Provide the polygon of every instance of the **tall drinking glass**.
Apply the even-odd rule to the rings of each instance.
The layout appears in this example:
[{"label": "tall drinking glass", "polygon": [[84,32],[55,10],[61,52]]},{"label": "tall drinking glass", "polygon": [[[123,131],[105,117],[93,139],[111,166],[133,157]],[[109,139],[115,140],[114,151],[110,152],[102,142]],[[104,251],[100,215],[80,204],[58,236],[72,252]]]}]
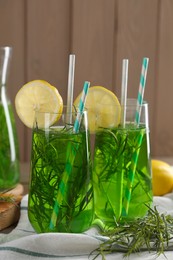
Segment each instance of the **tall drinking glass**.
[{"label": "tall drinking glass", "polygon": [[[31,165],[31,172],[29,192],[28,213],[30,222],[37,233],[48,232],[82,232],[88,229],[93,219],[93,192],[91,182],[91,168],[90,153],[89,136],[87,118],[87,112],[84,111],[81,122],[79,132],[75,133],[73,130],[74,121],[77,113],[67,114],[65,106],[62,115],[47,113],[36,113],[35,121],[33,129],[32,142]],[[52,215],[56,220],[54,226],[52,226]],[[69,119],[73,122],[69,125]],[[60,118],[57,122],[56,119]]]},{"label": "tall drinking glass", "polygon": [[121,222],[134,220],[134,219],[143,217],[147,214],[148,208],[152,202],[151,168],[149,132],[148,115],[148,105],[145,101],[142,105],[140,121],[139,127],[134,124],[135,119],[136,105],[137,101],[134,99],[128,99],[126,109],[126,120],[125,127],[120,126],[107,128],[99,126],[99,122],[102,122],[100,116],[98,116],[95,140],[93,171],[94,198],[96,219],[99,219],[106,229],[114,227],[116,222],[122,223]]}]

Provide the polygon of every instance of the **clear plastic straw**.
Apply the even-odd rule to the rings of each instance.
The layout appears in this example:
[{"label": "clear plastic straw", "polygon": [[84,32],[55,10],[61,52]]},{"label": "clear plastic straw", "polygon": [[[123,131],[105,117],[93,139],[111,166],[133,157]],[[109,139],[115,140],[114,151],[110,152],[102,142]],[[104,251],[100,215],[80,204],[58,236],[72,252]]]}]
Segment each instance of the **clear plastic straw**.
[{"label": "clear plastic straw", "polygon": [[66,117],[67,115],[66,120],[67,126],[72,125],[72,113],[73,99],[74,85],[74,81],[75,65],[75,56],[74,54],[70,54],[69,57],[69,67],[68,78],[68,82],[67,99],[67,112]]},{"label": "clear plastic straw", "polygon": [[125,127],[126,117],[126,109],[127,93],[128,76],[128,68],[129,60],[127,59],[123,59],[122,66],[122,76],[121,93],[121,124],[123,127],[123,128]]},{"label": "clear plastic straw", "polygon": [[[142,142],[143,136],[144,134],[142,130],[141,130],[138,137],[137,138],[137,143],[139,148],[134,152],[132,156],[132,160],[130,169],[128,177],[127,184],[125,190],[125,195],[124,202],[122,210],[122,216],[127,216],[128,214],[129,207],[130,203],[132,190],[135,174],[138,160],[140,149]],[[149,60],[148,58],[143,58],[141,74],[140,78],[139,91],[138,90],[137,104],[135,118],[135,122],[134,122],[137,127],[139,126],[141,113],[141,108],[143,101],[144,92],[145,88],[146,80],[147,73]]]},{"label": "clear plastic straw", "polygon": [[[122,64],[122,75],[121,92],[121,125],[124,129],[125,128],[126,116],[126,111],[127,95],[127,91],[128,73],[128,63],[129,63],[128,59],[123,59]],[[124,171],[122,171],[117,174],[118,181],[117,179],[118,186],[117,187],[117,192],[119,195],[117,199],[118,203],[116,204],[120,207],[117,210],[117,218],[118,220],[121,216],[122,210],[123,190],[123,187]],[[123,138],[123,135],[122,136]]]}]

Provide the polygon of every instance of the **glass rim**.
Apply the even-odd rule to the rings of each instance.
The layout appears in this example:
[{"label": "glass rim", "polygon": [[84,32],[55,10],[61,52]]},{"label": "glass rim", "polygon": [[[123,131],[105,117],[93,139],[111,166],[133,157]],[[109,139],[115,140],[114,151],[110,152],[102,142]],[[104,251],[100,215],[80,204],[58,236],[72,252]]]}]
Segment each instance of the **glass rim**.
[{"label": "glass rim", "polygon": [[[137,99],[135,98],[127,98],[127,102],[126,106],[130,106],[128,107],[132,106],[136,106],[137,104]],[[146,100],[143,100],[141,106],[145,106],[149,104],[148,103]],[[121,99],[118,100],[121,101]]]},{"label": "glass rim", "polygon": [[[61,114],[59,115],[68,114],[74,114],[76,115],[77,113],[81,113],[77,111],[77,107],[73,106],[73,108],[71,112],[69,111],[67,111],[67,106],[65,105],[63,105],[63,110],[59,112],[48,111],[44,110],[36,110],[34,111],[36,116],[36,114]],[[84,113],[86,113],[88,111],[87,108],[84,108],[83,114]]]},{"label": "glass rim", "polygon": [[[135,98],[127,98],[127,101],[126,106],[129,107],[136,107],[137,105],[137,99]],[[115,104],[103,103],[100,105],[105,106],[114,107],[121,106],[122,108],[121,102],[121,98],[117,97],[119,104],[117,102],[116,106]],[[141,106],[147,106],[148,104],[149,103],[145,100],[144,99]]]}]

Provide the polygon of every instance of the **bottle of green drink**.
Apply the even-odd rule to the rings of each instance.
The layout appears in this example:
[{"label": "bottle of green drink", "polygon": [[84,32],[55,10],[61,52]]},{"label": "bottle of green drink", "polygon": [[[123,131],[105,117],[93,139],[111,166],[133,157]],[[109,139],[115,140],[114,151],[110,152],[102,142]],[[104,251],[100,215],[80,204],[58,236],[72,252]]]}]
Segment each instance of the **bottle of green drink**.
[{"label": "bottle of green drink", "polygon": [[13,112],[12,105],[9,98],[7,94],[7,79],[11,54],[11,47],[0,47],[0,125],[1,123],[0,132],[0,187],[0,191],[4,191],[12,188],[16,186],[19,181],[19,159],[18,142],[16,130],[15,120]]}]

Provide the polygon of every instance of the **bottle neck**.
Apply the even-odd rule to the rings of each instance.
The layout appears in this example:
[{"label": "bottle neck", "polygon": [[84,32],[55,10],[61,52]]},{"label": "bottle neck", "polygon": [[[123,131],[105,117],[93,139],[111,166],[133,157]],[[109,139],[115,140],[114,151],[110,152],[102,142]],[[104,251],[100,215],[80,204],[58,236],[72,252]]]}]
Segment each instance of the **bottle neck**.
[{"label": "bottle neck", "polygon": [[3,85],[3,87],[6,87],[8,75],[10,62],[11,54],[11,49],[12,51],[11,47],[7,47],[9,46],[5,47],[0,47],[0,85],[1,89]]}]

